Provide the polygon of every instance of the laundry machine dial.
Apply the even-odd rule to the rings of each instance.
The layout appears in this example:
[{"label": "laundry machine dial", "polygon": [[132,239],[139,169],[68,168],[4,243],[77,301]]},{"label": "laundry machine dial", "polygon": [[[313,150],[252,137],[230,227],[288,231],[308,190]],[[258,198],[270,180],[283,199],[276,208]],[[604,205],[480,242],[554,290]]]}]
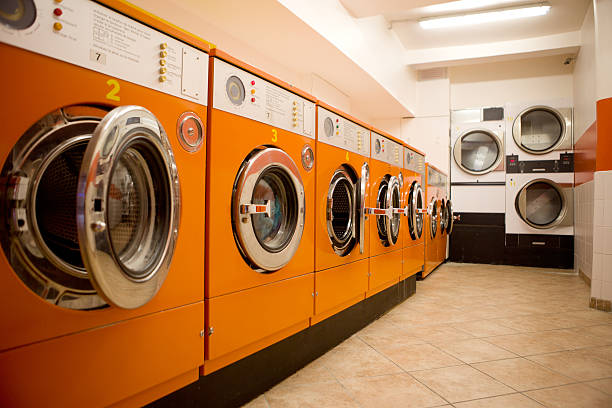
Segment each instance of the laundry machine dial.
[{"label": "laundry machine dial", "polygon": [[333,135],[333,131],[334,127],[332,119],[330,117],[326,117],[324,121],[324,130],[325,134],[327,137],[331,137]]},{"label": "laundry machine dial", "polygon": [[379,139],[376,139],[375,144],[375,150],[376,154],[379,154],[381,151],[381,143]]},{"label": "laundry machine dial", "polygon": [[230,101],[235,105],[240,106],[244,102],[245,96],[245,88],[242,82],[238,76],[232,76],[227,79],[226,85],[226,93]]},{"label": "laundry machine dial", "polygon": [[32,0],[9,0],[0,2],[0,22],[8,27],[19,30],[25,29],[31,26],[34,22],[36,18],[36,8]]}]

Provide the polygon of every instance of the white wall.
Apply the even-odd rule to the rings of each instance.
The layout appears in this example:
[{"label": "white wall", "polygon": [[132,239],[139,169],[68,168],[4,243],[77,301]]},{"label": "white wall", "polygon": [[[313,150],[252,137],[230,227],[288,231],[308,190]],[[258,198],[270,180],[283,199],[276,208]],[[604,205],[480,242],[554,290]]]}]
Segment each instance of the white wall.
[{"label": "white wall", "polygon": [[595,43],[596,63],[596,73],[597,95],[598,100],[612,97],[612,0],[594,0]]},{"label": "white wall", "polygon": [[452,110],[488,106],[502,106],[507,102],[518,102],[534,100],[567,98],[571,100],[573,92],[572,72],[573,66],[562,64],[566,57],[560,56],[551,56],[522,60],[508,61],[467,66],[457,66],[449,69],[450,81],[450,105]]},{"label": "white wall", "polygon": [[581,30],[581,36],[582,46],[576,59],[573,80],[574,106],[574,133],[576,143],[584,133],[593,123],[596,119],[596,73],[595,50],[595,33],[593,7],[591,4],[585,16]]}]

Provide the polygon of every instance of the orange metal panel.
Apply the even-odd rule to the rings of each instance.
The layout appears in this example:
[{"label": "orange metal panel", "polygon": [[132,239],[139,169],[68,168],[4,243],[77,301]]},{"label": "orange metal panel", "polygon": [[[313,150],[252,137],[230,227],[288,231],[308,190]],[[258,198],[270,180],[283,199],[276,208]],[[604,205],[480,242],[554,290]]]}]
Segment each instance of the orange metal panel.
[{"label": "orange metal panel", "polygon": [[425,247],[424,243],[420,243],[403,249],[402,279],[413,275],[419,272],[424,265],[424,253]]},{"label": "orange metal panel", "polygon": [[348,255],[341,257],[334,252],[327,230],[327,196],[330,182],[335,171],[343,164],[350,166],[356,176],[360,177],[362,164],[370,162],[368,158],[354,153],[350,153],[337,147],[316,142],[316,196],[315,221],[316,225],[315,234],[316,241],[315,252],[315,270],[319,271],[369,257],[369,238],[370,230],[367,220],[364,239],[366,248],[363,254],[360,253],[358,243]]},{"label": "orange metal panel", "polygon": [[[218,297],[207,300],[207,312],[206,360],[222,359],[229,353],[235,353],[236,360],[223,360],[226,366],[238,359],[276,342],[281,339],[273,337],[277,333],[305,322],[306,328],[313,311],[314,274],[310,273],[305,275]],[[258,343],[259,347],[255,349],[249,348],[243,353],[238,352],[254,343]],[[272,337],[272,341],[261,341]],[[215,361],[205,363],[215,365]]]},{"label": "orange metal panel", "polygon": [[370,263],[369,266],[370,273],[369,280],[369,288],[367,293],[367,297],[379,292],[394,284],[399,282],[399,279],[402,274],[402,250],[400,249],[380,255],[369,258]]},{"label": "orange metal panel", "polygon": [[210,50],[210,56],[218,58],[252,73],[260,77],[286,89],[311,101],[316,103],[316,98],[313,96],[298,88],[253,66],[232,56],[217,48],[215,48]]},{"label": "orange metal panel", "polygon": [[608,98],[597,101],[597,148],[596,171],[605,171],[612,170],[612,98]]},{"label": "orange metal panel", "polygon": [[367,258],[358,261],[329,269],[315,273],[315,314],[313,318],[313,323],[322,320],[330,315],[329,311],[338,312],[364,298],[368,287],[368,272],[369,266]]},{"label": "orange metal panel", "polygon": [[199,378],[199,368],[195,368],[187,372],[171,379],[161,384],[151,388],[113,404],[109,407],[116,408],[130,408],[143,406],[167,395],[195,381]]},{"label": "orange metal panel", "polygon": [[0,406],[7,407],[59,406],[68,407],[107,406],[189,372],[192,376],[197,365],[193,363],[202,360],[202,320],[204,302],[194,304],[153,314],[123,322],[6,351],[0,354]]},{"label": "orange metal panel", "polygon": [[[2,250],[0,256],[0,297],[4,301],[0,316],[0,351],[117,322],[203,300],[204,240],[204,217],[202,209],[204,205],[204,184],[200,175],[204,174],[206,152],[204,148],[195,153],[188,153],[180,146],[176,133],[176,122],[182,112],[195,111],[206,125],[206,107],[117,79],[120,86],[121,105],[144,105],[158,118],[168,134],[176,159],[181,187],[181,219],[177,244],[168,276],[160,291],[146,306],[133,310],[128,310],[111,307],[93,311],[77,311],[59,308],[44,301],[30,291],[14,273]],[[64,106],[87,103],[114,107],[106,97],[110,89],[107,83],[109,76],[83,69],[67,63],[5,45],[0,43],[0,54],[10,63],[3,68],[5,75],[12,79],[5,84],[4,92],[12,98],[11,103],[5,104],[0,112],[0,120],[3,124],[2,141],[0,145],[0,162],[4,162],[17,140],[29,127],[48,113]],[[32,81],[40,76],[40,72],[45,72],[45,81]],[[95,377],[81,376],[83,382],[95,381]],[[107,359],[114,358],[114,353],[104,355]],[[198,366],[199,358],[192,362],[193,366]],[[91,348],[86,342],[79,347]],[[72,387],[78,387],[81,383],[75,383]]]},{"label": "orange metal panel", "polygon": [[[213,297],[309,273],[314,271],[314,212],[315,170],[305,171],[301,164],[301,152],[305,145],[314,146],[314,140],[280,129],[276,129],[277,141],[273,142],[273,127],[265,124],[217,110],[212,108],[209,120],[210,134],[208,141],[208,186],[206,240],[206,298]],[[233,233],[231,217],[231,201],[233,185],[240,166],[253,149],[263,145],[273,145],[282,149],[292,157],[299,169],[304,186],[306,203],[305,226],[299,248],[287,266],[273,273],[260,273],[254,270],[246,263],[238,249]]]}]

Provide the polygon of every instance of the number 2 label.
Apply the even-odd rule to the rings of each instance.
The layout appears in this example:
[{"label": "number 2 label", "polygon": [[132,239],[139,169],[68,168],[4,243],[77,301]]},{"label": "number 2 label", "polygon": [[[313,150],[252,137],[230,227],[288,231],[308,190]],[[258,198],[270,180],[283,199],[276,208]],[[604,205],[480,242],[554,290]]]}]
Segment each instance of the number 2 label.
[{"label": "number 2 label", "polygon": [[106,83],[113,88],[106,94],[106,99],[114,101],[120,101],[120,97],[118,94],[120,90],[120,85],[118,81],[114,79],[109,79]]}]

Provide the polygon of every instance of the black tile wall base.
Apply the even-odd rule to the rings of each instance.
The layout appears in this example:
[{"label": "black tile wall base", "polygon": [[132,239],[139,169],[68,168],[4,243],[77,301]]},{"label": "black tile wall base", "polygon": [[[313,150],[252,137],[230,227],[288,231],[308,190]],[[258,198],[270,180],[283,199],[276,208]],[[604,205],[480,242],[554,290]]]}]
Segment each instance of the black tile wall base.
[{"label": "black tile wall base", "polygon": [[571,269],[574,267],[574,237],[570,236],[527,234],[506,234],[506,249],[503,263],[507,265],[550,268]]},{"label": "black tile wall base", "polygon": [[460,219],[455,221],[450,239],[449,248],[449,261],[453,262],[468,263],[495,264],[504,264],[505,240],[505,214],[501,213],[458,213]]},{"label": "black tile wall base", "polygon": [[412,276],[385,290],[333,316],[237,362],[207,376],[201,377],[195,382],[150,404],[149,407],[237,407],[249,401],[283,380],[343,341],[384,314],[390,309],[414,294],[416,290],[416,276]]}]

